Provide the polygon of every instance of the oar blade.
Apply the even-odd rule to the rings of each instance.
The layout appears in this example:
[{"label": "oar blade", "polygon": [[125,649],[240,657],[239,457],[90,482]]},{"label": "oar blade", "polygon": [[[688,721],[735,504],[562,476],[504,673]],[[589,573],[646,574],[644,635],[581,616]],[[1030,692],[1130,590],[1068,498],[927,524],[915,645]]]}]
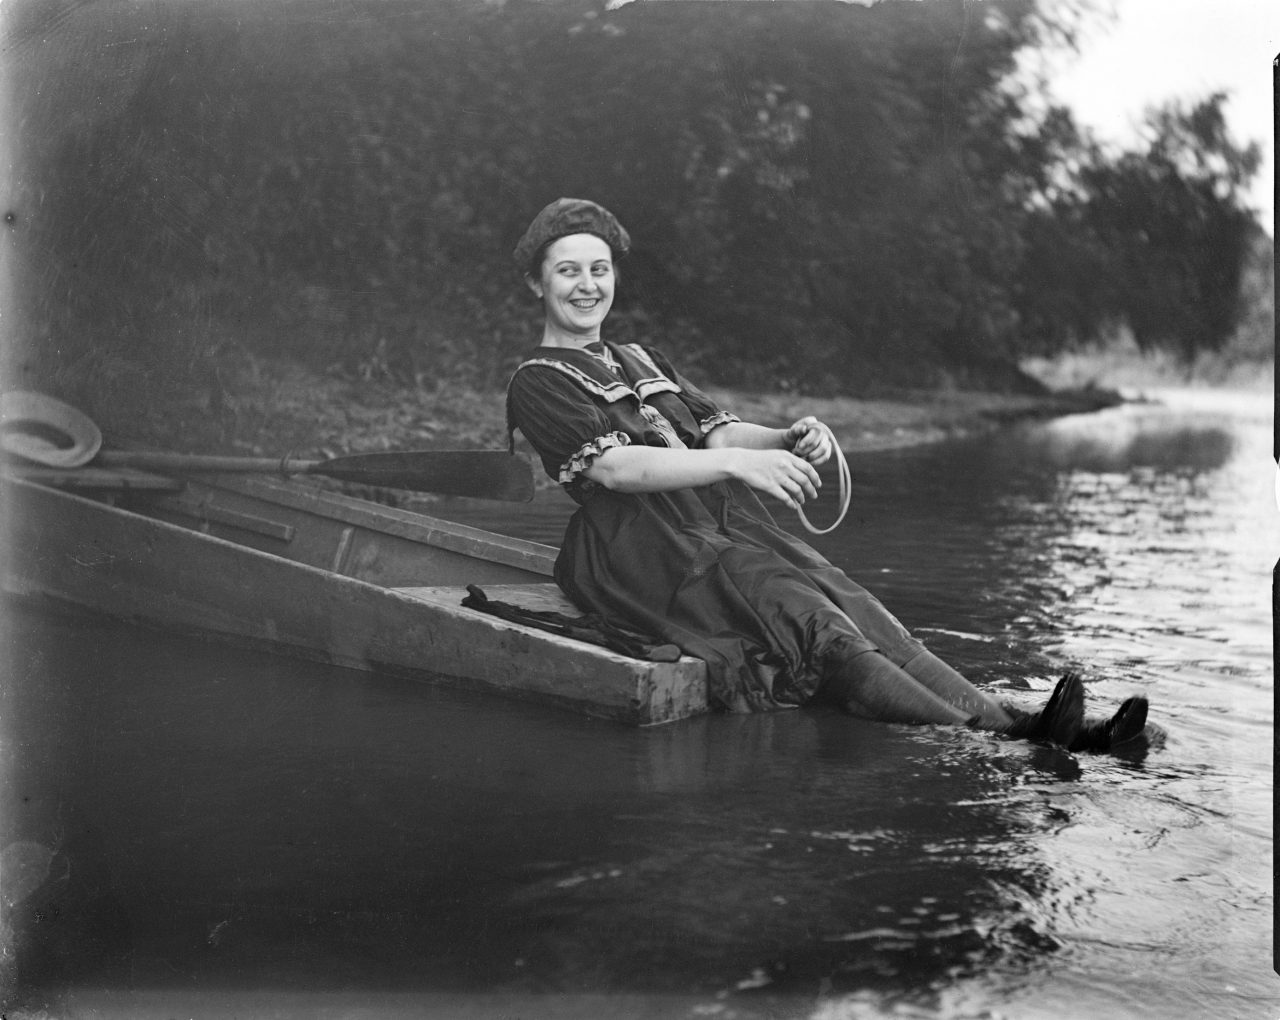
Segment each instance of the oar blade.
[{"label": "oar blade", "polygon": [[518,502],[530,501],[534,493],[534,478],[531,464],[525,456],[492,450],[451,450],[447,451],[403,451],[343,456],[324,461],[309,467],[307,472],[344,481],[379,487]]}]

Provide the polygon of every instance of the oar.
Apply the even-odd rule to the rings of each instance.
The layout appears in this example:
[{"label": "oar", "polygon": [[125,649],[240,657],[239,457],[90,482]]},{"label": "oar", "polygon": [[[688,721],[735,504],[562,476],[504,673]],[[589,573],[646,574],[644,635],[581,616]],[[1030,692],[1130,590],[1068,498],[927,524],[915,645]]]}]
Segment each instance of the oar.
[{"label": "oar", "polygon": [[446,451],[407,451],[349,455],[320,460],[185,454],[139,451],[101,451],[90,464],[111,467],[131,467],[159,472],[192,473],[232,473],[311,474],[372,486],[510,501],[529,501],[534,491],[532,466],[526,457],[498,450],[450,450]]},{"label": "oar", "polygon": [[0,395],[0,451],[56,468],[72,469],[88,465],[135,467],[163,472],[248,472],[289,474],[308,473],[373,486],[513,501],[529,501],[533,495],[533,471],[527,458],[500,451],[413,451],[352,455],[315,461],[287,458],[250,458],[137,451],[100,451],[101,435],[95,423],[76,408],[41,393],[11,390]]}]

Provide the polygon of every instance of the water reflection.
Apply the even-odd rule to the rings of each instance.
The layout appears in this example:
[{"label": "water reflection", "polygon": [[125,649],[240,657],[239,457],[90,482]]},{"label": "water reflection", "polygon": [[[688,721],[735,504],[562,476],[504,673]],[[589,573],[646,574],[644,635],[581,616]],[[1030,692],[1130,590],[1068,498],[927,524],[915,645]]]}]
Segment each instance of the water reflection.
[{"label": "water reflection", "polygon": [[1054,883],[1023,836],[1061,824],[1044,796],[1006,790],[1009,773],[1036,772],[1047,785],[1075,781],[1079,766],[1065,753],[975,742],[950,730],[904,732],[819,711],[708,720],[650,731],[633,731],[544,711],[132,631],[28,617],[17,648],[44,648],[22,689],[7,692],[6,716],[24,722],[24,761],[6,787],[6,826],[14,836],[39,805],[59,805],[71,877],[42,911],[8,914],[22,939],[23,978],[57,988],[89,980],[173,986],[207,982],[315,989],[359,982],[374,987],[570,992],[587,988],[612,992],[798,995],[825,980],[833,987],[929,988],[998,960],[1029,964],[1054,945],[1041,904]]},{"label": "water reflection", "polygon": [[1135,408],[1116,408],[1080,418],[1062,419],[1019,434],[1026,455],[1057,470],[1095,473],[1126,472],[1143,469],[1191,474],[1216,470],[1228,462],[1235,448],[1234,436],[1227,425],[1209,423],[1159,427],[1158,418],[1168,416],[1163,410],[1145,414]]}]

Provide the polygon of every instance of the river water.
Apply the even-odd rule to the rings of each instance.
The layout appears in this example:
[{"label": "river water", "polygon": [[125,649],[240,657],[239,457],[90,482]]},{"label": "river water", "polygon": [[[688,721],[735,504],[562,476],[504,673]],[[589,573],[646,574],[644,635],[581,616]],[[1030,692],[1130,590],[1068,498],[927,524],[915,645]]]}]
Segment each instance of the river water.
[{"label": "river water", "polygon": [[[1168,742],[1143,758],[1078,755],[965,731],[882,726],[823,711],[705,718],[639,732],[542,708],[242,651],[111,623],[7,607],[2,886],[9,1015],[61,1017],[715,1017],[1268,1018],[1280,1016],[1280,981],[1273,970],[1271,569],[1279,557],[1269,396],[1170,392],[1157,404],[1137,404],[948,444],[857,456],[850,520],[818,546],[874,591],[939,654],[1000,695],[1039,702],[1065,668],[1082,670],[1092,706],[1110,712],[1127,694],[1147,694]],[[451,503],[447,512],[497,529],[553,542],[565,523],[566,501],[552,493],[512,514]]]}]

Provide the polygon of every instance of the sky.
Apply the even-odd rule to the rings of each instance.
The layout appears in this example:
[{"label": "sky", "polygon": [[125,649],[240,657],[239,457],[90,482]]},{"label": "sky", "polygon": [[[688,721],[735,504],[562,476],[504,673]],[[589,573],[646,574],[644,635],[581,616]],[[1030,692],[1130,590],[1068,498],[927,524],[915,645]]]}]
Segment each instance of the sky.
[{"label": "sky", "polygon": [[1050,84],[1057,96],[1074,110],[1078,122],[1091,126],[1098,137],[1120,144],[1133,144],[1144,109],[1171,98],[1198,99],[1220,89],[1230,94],[1225,109],[1230,129],[1237,142],[1257,141],[1263,148],[1264,164],[1250,193],[1251,203],[1261,210],[1263,222],[1274,237],[1274,139],[1272,62],[1280,50],[1280,0],[1101,0],[1100,8],[1114,14],[1114,22],[1100,17],[1086,32],[1079,57],[1063,57],[1056,61]]}]

